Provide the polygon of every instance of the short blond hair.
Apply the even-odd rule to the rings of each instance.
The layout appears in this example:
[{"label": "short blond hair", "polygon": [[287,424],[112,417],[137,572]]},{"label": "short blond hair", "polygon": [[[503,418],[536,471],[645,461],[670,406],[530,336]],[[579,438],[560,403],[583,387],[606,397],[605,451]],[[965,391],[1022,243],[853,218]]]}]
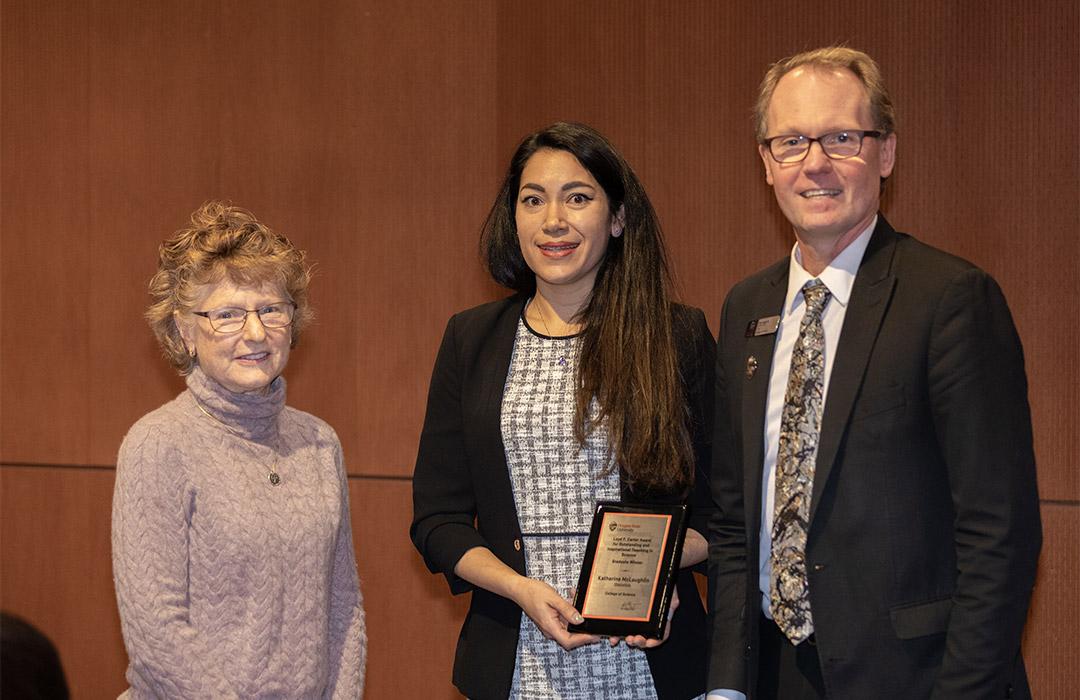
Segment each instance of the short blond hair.
[{"label": "short blond hair", "polygon": [[754,112],[756,140],[760,143],[767,137],[766,126],[767,110],[776,86],[782,77],[796,68],[807,66],[848,70],[862,83],[868,95],[874,127],[885,135],[895,132],[895,114],[893,105],[878,65],[869,55],[861,51],[841,46],[830,46],[800,53],[781,60],[771,65],[761,83]]},{"label": "short blond hair", "polygon": [[259,286],[266,284],[280,284],[297,308],[290,329],[293,346],[313,315],[306,295],[312,268],[305,261],[305,253],[293,246],[287,237],[273,231],[259,221],[247,210],[217,201],[208,201],[191,214],[191,226],[180,230],[160,245],[158,271],[149,282],[149,292],[153,301],[145,315],[167,359],[184,375],[191,372],[195,364],[180,334],[174,315],[193,311],[199,286],[228,279],[236,285]]}]

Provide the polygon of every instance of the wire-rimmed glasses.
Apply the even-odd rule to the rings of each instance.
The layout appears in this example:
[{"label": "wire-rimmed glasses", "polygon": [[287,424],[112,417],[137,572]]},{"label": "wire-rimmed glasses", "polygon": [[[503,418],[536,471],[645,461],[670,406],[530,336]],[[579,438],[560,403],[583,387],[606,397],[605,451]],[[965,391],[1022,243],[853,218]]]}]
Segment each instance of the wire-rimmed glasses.
[{"label": "wire-rimmed glasses", "polygon": [[194,314],[206,318],[216,332],[227,334],[237,333],[243,329],[249,314],[253,313],[257,314],[261,323],[265,328],[272,329],[286,327],[292,323],[296,306],[295,302],[287,301],[278,301],[252,309],[245,309],[237,307],[226,307],[204,311],[195,311]]}]

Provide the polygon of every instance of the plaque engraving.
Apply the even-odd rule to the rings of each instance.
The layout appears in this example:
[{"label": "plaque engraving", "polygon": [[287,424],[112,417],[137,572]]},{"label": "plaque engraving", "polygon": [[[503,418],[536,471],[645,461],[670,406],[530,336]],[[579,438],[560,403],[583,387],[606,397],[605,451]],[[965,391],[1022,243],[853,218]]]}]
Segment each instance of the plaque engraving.
[{"label": "plaque engraving", "polygon": [[610,636],[641,635],[654,638],[662,638],[685,533],[686,506],[642,506],[613,503],[599,503],[595,513],[580,577],[575,605],[585,619],[583,623],[569,626],[570,630]]}]

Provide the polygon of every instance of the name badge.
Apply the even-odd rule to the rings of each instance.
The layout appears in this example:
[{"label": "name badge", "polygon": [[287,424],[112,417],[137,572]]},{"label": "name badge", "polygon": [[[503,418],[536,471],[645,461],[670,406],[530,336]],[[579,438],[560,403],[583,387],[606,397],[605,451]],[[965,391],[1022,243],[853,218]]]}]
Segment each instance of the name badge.
[{"label": "name badge", "polygon": [[747,326],[745,334],[746,338],[773,334],[777,332],[780,321],[780,316],[776,315],[750,321]]}]

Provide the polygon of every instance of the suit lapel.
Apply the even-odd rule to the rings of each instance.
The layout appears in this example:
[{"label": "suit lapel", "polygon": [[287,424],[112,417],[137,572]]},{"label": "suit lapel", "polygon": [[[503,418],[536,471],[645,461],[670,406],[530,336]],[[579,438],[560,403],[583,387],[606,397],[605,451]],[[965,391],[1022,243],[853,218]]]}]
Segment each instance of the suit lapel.
[{"label": "suit lapel", "polygon": [[[747,338],[741,369],[745,370],[752,357],[758,366],[751,377],[747,371],[742,372],[739,381],[743,382],[742,423],[744,466],[744,484],[746,519],[748,523],[760,522],[765,416],[770,376],[777,334],[775,333]],[[757,291],[746,318],[737,320],[745,327],[750,321],[781,314],[786,294],[789,263],[786,259],[767,272]],[[757,541],[757,528],[753,528],[751,539]]]},{"label": "suit lapel", "polygon": [[836,351],[836,355],[829,381],[816,462],[810,516],[812,522],[835,462],[838,449],[850,417],[853,404],[861,383],[895,284],[892,263],[898,236],[881,215],[872,235],[855,280]]}]

